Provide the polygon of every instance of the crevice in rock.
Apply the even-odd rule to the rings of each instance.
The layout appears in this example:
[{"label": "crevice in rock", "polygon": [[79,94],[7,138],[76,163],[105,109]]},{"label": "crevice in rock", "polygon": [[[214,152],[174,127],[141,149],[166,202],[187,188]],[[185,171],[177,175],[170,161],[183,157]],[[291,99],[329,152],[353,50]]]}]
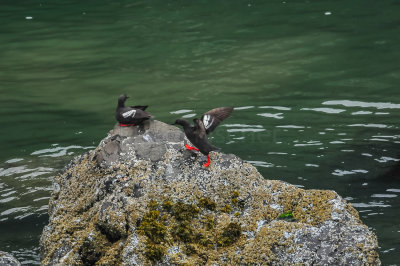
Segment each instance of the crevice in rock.
[{"label": "crevice in rock", "polygon": [[95,265],[96,262],[100,260],[100,258],[104,255],[103,251],[99,248],[97,244],[92,241],[88,240],[90,239],[85,239],[79,249],[79,253],[81,257],[81,260],[84,265]]},{"label": "crevice in rock", "polygon": [[125,231],[121,232],[121,230],[110,224],[105,222],[98,222],[96,225],[97,229],[99,230],[101,234],[105,235],[108,241],[112,243],[114,243],[122,239],[122,238],[126,238],[127,234],[127,232]]}]

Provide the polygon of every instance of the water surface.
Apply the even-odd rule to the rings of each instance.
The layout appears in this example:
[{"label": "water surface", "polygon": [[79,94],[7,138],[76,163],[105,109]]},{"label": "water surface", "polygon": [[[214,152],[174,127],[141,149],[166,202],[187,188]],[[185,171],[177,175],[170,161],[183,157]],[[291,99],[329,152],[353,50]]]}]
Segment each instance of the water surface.
[{"label": "water surface", "polygon": [[42,228],[48,222],[47,206],[51,191],[51,180],[62,167],[75,156],[95,147],[114,125],[114,112],[117,96],[123,92],[129,94],[131,104],[147,104],[155,119],[171,122],[180,117],[193,118],[216,106],[235,106],[235,112],[212,134],[211,141],[227,153],[233,153],[255,165],[265,178],[283,180],[304,188],[334,189],[360,212],[361,219],[378,235],[380,256],[384,265],[395,265],[400,247],[400,203],[399,164],[400,70],[397,65],[400,60],[399,20],[400,4],[396,1],[272,1],[195,1],[65,1],[5,1],[0,4],[0,121],[2,128],[0,135],[0,250],[12,252],[23,264],[40,264],[38,242]]}]

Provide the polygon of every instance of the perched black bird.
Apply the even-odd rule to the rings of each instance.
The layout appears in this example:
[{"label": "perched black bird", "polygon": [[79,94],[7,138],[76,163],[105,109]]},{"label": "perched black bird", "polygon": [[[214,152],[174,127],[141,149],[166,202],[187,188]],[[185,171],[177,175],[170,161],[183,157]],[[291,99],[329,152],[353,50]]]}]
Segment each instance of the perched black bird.
[{"label": "perched black bird", "polygon": [[148,113],[144,110],[149,106],[137,106],[125,107],[125,102],[129,97],[126,96],[126,94],[121,94],[118,99],[118,105],[116,109],[116,119],[120,124],[120,126],[133,126],[141,124],[144,121],[150,118],[152,116]]},{"label": "perched black bird", "polygon": [[201,119],[194,119],[194,125],[191,125],[187,120],[181,119],[177,119],[174,124],[182,125],[186,136],[189,140],[196,148],[190,146],[185,143],[185,147],[189,150],[193,149],[201,152],[202,154],[207,155],[207,162],[202,166],[207,167],[210,165],[209,152],[214,151],[219,149],[212,145],[208,140],[206,135],[212,132],[218,125],[221,122],[225,119],[232,113],[233,109],[232,107],[220,107],[211,110],[202,115]]}]

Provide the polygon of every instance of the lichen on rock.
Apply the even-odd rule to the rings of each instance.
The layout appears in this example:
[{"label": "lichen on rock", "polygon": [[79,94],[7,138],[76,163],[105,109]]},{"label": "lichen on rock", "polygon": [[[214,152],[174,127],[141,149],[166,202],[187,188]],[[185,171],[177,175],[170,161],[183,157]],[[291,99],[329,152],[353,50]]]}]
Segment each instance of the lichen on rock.
[{"label": "lichen on rock", "polygon": [[[41,257],[43,265],[154,265],[246,265],[319,264],[342,265],[379,265],[376,236],[360,221],[356,210],[334,191],[305,190],[281,181],[264,179],[253,166],[232,155],[214,152],[210,153],[212,161],[208,168],[202,167],[205,157],[196,152],[186,150],[184,144],[188,142],[183,133],[177,128],[158,121],[149,121],[138,127],[115,127],[96,149],[77,157],[66,166],[54,180],[54,188],[49,206],[50,219],[41,236]],[[291,213],[290,219],[279,218],[286,213]]]}]

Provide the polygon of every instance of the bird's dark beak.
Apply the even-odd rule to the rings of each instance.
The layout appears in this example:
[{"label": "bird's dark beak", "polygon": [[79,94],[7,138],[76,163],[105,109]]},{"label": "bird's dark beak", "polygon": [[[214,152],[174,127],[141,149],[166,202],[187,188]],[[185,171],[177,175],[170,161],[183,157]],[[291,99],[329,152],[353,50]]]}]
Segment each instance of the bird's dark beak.
[{"label": "bird's dark beak", "polygon": [[174,123],[170,123],[170,125],[176,125],[175,121]]}]

